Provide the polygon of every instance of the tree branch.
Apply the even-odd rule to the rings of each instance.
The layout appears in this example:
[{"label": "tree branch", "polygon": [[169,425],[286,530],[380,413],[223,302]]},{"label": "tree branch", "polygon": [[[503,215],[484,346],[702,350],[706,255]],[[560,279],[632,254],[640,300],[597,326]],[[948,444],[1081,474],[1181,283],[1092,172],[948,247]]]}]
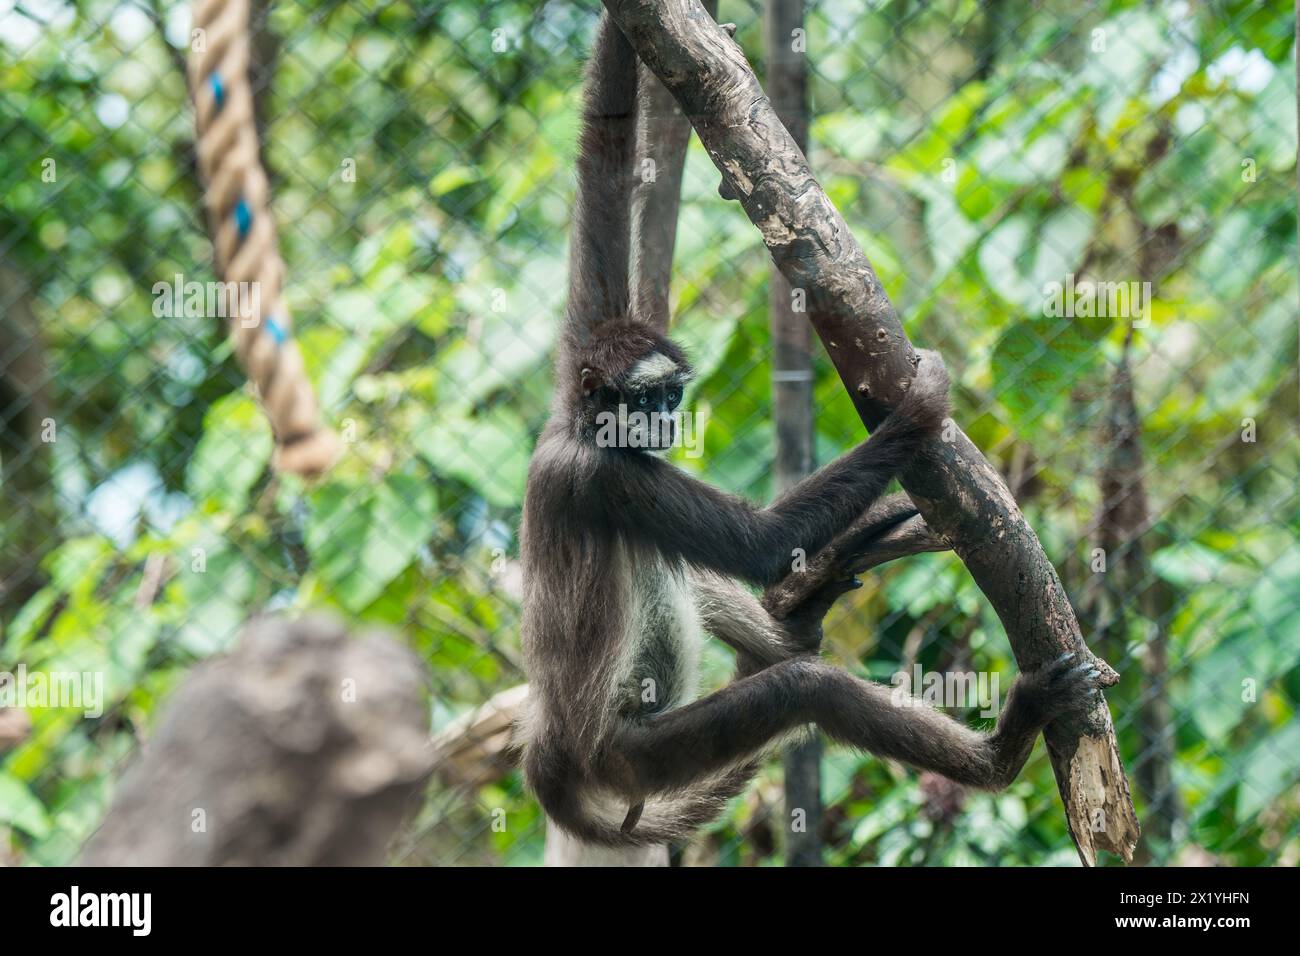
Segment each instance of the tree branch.
[{"label": "tree branch", "polygon": [[637,135],[639,164],[652,164],[653,179],[642,178],[632,195],[632,225],[634,240],[632,265],[633,315],[665,331],[669,322],[669,293],[684,164],[691,128],[674,100],[654,75],[642,65],[640,69],[642,92]]},{"label": "tree branch", "polygon": [[[914,352],[875,273],[838,211],[813,177],[804,156],[771,107],[739,47],[709,18],[697,0],[604,0],[607,7],[641,57],[677,99],[723,177],[725,192],[738,198],[791,287],[806,290],[809,317],[866,425],[876,425],[906,390],[914,371]],[[1073,610],[1056,573],[999,475],[958,428],[933,441],[902,477],[902,484],[931,528],[949,540],[1000,617],[1021,670],[1034,669],[1070,649],[1090,659]],[[1098,847],[1130,860],[1139,830],[1107,707],[1101,703],[1085,720],[1058,721],[1047,728],[1044,736],[1081,861],[1092,866]],[[1108,686],[1119,679],[1113,670],[1098,660]]]},{"label": "tree branch", "polygon": [[[670,321],[669,296],[685,159],[691,133],[691,126],[672,95],[644,64],[639,64],[639,105],[636,154],[639,168],[648,161],[654,173],[652,180],[643,178],[632,197],[633,256],[631,264],[633,315],[665,331]],[[717,0],[706,0],[704,5],[710,15],[716,15]]]}]

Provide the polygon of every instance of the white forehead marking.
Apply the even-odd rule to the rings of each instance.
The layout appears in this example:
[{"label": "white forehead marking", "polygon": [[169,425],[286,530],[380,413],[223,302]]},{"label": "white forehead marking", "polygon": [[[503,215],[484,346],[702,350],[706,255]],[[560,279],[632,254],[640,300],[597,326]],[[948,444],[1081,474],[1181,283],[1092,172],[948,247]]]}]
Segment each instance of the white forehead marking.
[{"label": "white forehead marking", "polygon": [[677,364],[670,358],[660,353],[656,352],[637,363],[631,370],[626,379],[626,385],[636,387],[664,380],[678,370]]}]

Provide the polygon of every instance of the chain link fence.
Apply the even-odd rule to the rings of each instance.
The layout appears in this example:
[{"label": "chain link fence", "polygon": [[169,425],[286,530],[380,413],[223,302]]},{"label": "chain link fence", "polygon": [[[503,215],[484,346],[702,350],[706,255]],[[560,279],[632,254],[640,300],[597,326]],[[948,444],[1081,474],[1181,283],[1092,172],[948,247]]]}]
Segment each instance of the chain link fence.
[{"label": "chain link fence", "polygon": [[[0,1],[0,417],[4,489],[0,727],[0,861],[67,863],[101,818],[116,777],[169,694],[196,663],[227,650],[252,613],[317,608],[399,632],[430,668],[433,731],[453,738],[475,708],[522,683],[517,528],[527,460],[550,401],[550,351],[561,310],[581,72],[599,7],[591,2],[254,2],[251,77],[297,334],[326,415],[345,440],[343,460],[317,485],[270,471],[271,437],[235,363],[212,292],[212,251],[202,214],[184,69],[191,16],[183,3]],[[1300,501],[1298,497],[1295,21],[1289,9],[1254,2],[809,2],[790,37],[764,38],[764,2],[721,2],[761,80],[775,41],[804,54],[811,165],[871,258],[915,342],[942,351],[953,374],[954,416],[1005,477],[1062,576],[1090,645],[1124,675],[1108,696],[1144,830],[1142,862],[1271,865],[1300,863]],[[774,450],[767,253],[738,205],[717,198],[718,173],[696,141],[687,156],[672,294],[674,327],[701,373],[686,402],[709,417],[701,455],[678,463],[730,491],[770,499]],[[1053,864],[1076,859],[1042,747],[1009,791],[991,796],[829,746],[820,765],[822,858],[829,864]],[[956,556],[930,553],[881,567],[827,619],[829,658],[885,682],[902,673],[957,715],[981,721],[1016,672],[1001,626]],[[442,773],[391,854],[399,865],[540,863],[546,824],[500,754]],[[717,822],[674,855],[686,864],[781,864],[798,815],[784,805],[779,760]],[[863,437],[851,403],[820,350],[814,361],[815,457],[824,463]],[[729,651],[706,647],[704,684],[728,679]],[[61,674],[83,677],[76,706],[55,694]]]}]

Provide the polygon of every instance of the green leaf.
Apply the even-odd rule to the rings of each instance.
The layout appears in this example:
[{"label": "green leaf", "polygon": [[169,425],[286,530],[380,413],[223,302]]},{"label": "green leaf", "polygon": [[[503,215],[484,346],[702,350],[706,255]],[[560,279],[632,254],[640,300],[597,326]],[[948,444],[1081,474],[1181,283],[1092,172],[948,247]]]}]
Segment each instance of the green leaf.
[{"label": "green leaf", "polygon": [[[1296,619],[1300,617],[1300,543],[1293,543],[1287,550],[1271,562],[1252,590],[1249,603],[1250,612],[1266,631],[1277,633],[1274,629],[1278,629],[1283,633],[1300,635]],[[1290,643],[1300,644],[1300,639]],[[1288,620],[1292,625],[1287,627]]]},{"label": "green leaf", "polygon": [[201,571],[194,570],[193,555],[187,554],[177,574],[177,585],[187,608],[185,618],[177,637],[177,642],[190,653],[201,658],[223,651],[231,645],[248,615],[256,587],[255,566],[237,547],[232,547],[225,539],[213,538],[203,541],[204,558]]},{"label": "green leaf", "polygon": [[[463,289],[465,311],[482,318],[474,321],[473,335],[460,334],[435,360],[438,378],[447,380],[448,392],[456,395],[461,404],[472,405],[483,401],[504,387],[513,387],[522,379],[534,374],[547,359],[558,321],[550,310],[563,294],[563,283],[554,281],[554,275],[547,277],[534,275],[530,266],[525,271],[520,296],[525,290],[533,300],[521,302],[510,296],[508,312],[493,312],[490,306],[490,293],[480,296]],[[551,291],[543,291],[544,283]]]},{"label": "green leaf", "polygon": [[44,807],[23,782],[9,774],[0,772],[0,822],[24,831],[35,839],[43,839],[51,832],[51,821]]},{"label": "green leaf", "polygon": [[1097,360],[1097,346],[1083,334],[1076,320],[1043,318],[1017,322],[1003,334],[994,349],[992,367],[995,381],[1003,385],[998,394],[1001,403],[1015,415],[1020,426],[1029,430],[1041,426],[1041,417],[1064,400],[1071,389]]},{"label": "green leaf", "polygon": [[1045,285],[1052,281],[1064,283],[1066,275],[1074,273],[1084,261],[1085,253],[1095,225],[1095,216],[1077,206],[1063,206],[1048,216],[1038,230],[1035,256],[1031,280],[1041,296]]},{"label": "green leaf", "polygon": [[1017,95],[1049,98],[1057,104],[1047,110],[1030,106],[1021,99],[1007,98],[990,113],[973,148],[972,159],[982,179],[1020,185],[1051,183],[1059,179],[1068,161],[1071,147],[1084,122],[1083,97],[1062,97],[1057,76],[1038,78]]},{"label": "green leaf", "polygon": [[354,613],[362,612],[411,561],[433,532],[436,516],[436,496],[429,480],[410,474],[395,473],[385,476],[383,481],[356,486],[336,479],[317,488],[311,495],[312,510],[305,531],[305,542],[316,571],[342,605]]},{"label": "green leaf", "polygon": [[376,336],[385,337],[411,325],[426,328],[434,335],[446,329],[450,300],[435,280],[426,276],[403,276],[399,277],[379,290],[357,287],[332,291],[326,309],[332,327],[345,331],[365,342]]},{"label": "green leaf", "polygon": [[911,141],[906,149],[889,158],[886,165],[907,180],[915,176],[936,177],[942,172],[945,159],[954,159],[955,145],[973,121],[977,111],[987,97],[987,90],[982,84],[972,83],[962,88],[936,111],[935,121]]},{"label": "green leaf", "polygon": [[371,355],[372,341],[375,337],[337,328],[332,325],[328,328],[311,330],[310,335],[314,353],[324,356],[318,384],[318,394],[322,408],[331,409],[340,406]]},{"label": "green leaf", "polygon": [[1237,794],[1237,817],[1242,820],[1251,819],[1268,807],[1277,796],[1292,786],[1299,772],[1294,757],[1300,750],[1300,721],[1293,721],[1275,732],[1269,732],[1253,747],[1239,773],[1240,783]]},{"label": "green leaf", "polygon": [[1197,276],[1214,277],[1216,297],[1223,301],[1234,301],[1240,298],[1255,280],[1268,253],[1266,235],[1248,210],[1240,209],[1229,213],[1220,221],[1211,239],[1202,252],[1195,270]]},{"label": "green leaf", "polygon": [[268,465],[273,446],[270,428],[257,404],[243,393],[224,396],[212,405],[204,419],[204,433],[190,462],[187,485],[190,494],[198,503],[213,502],[224,511],[241,512],[246,504],[249,491]]},{"label": "green leaf", "polygon": [[[403,219],[386,229],[368,236],[358,244],[354,255],[357,270],[369,285],[380,288],[385,287],[379,279],[390,274],[401,275],[405,270],[407,259],[414,247],[414,231],[408,220]],[[366,319],[367,315],[363,313],[359,318]]]},{"label": "green leaf", "polygon": [[837,155],[856,162],[862,162],[874,159],[879,154],[883,125],[879,116],[842,112],[814,119],[813,140]]},{"label": "green leaf", "polygon": [[91,587],[98,576],[114,558],[114,549],[108,540],[97,535],[88,535],[71,539],[61,546],[47,562],[50,569],[51,587],[62,594],[86,588],[86,582],[91,582]]},{"label": "green leaf", "polygon": [[1240,317],[1243,333],[1256,342],[1274,344],[1272,348],[1248,348],[1229,350],[1220,355],[1220,365],[1211,374],[1202,391],[1213,398],[1214,409],[1220,413],[1257,407],[1263,398],[1276,388],[1279,376],[1294,374],[1294,356],[1296,352],[1296,326],[1295,311],[1289,295],[1277,299],[1256,309],[1247,309]]},{"label": "green leaf", "polygon": [[928,179],[917,179],[913,187],[925,200],[924,221],[934,263],[934,282],[940,282],[958,262],[980,235],[980,230],[966,217],[949,187],[936,180]]},{"label": "green leaf", "polygon": [[674,322],[672,333],[674,340],[680,343],[687,351],[696,374],[696,382],[686,399],[688,403],[693,402],[696,388],[716,372],[726,359],[728,345],[734,341],[741,316],[734,313],[712,314],[707,309],[694,309],[687,311]]},{"label": "green leaf", "polygon": [[467,185],[476,182],[480,179],[480,174],[475,168],[464,165],[456,165],[442,170],[432,180],[429,187],[432,194],[436,196],[441,196]]},{"label": "green leaf", "polygon": [[483,414],[473,417],[451,412],[428,417],[414,434],[415,449],[440,473],[463,481],[491,503],[503,507],[517,506],[521,500],[526,480],[532,439],[522,418],[508,408],[497,406]]},{"label": "green leaf", "polygon": [[1105,34],[1106,50],[1084,58],[1080,79],[1095,90],[1096,110],[1100,132],[1109,133],[1123,113],[1130,98],[1138,97],[1154,72],[1153,68],[1169,59],[1173,44],[1170,38],[1174,33],[1159,11],[1135,9],[1122,11],[1099,27]]},{"label": "green leaf", "polygon": [[[1152,555],[1152,567],[1158,576],[1172,584],[1189,587],[1220,580],[1224,572],[1231,564],[1230,556],[1193,541],[1189,541],[1160,549]],[[1239,568],[1241,572],[1249,573],[1249,569]]]},{"label": "green leaf", "polygon": [[1001,298],[1016,305],[1027,306],[1042,294],[1027,277],[1029,272],[1028,263],[1032,229],[1030,220],[1025,216],[1016,214],[1008,217],[991,232],[980,245],[977,258],[986,281]]},{"label": "green leaf", "polygon": [[5,640],[0,641],[0,660],[13,661],[18,659],[20,654],[38,635],[40,626],[46,621],[60,595],[57,590],[51,587],[45,587],[32,596],[15,616],[10,626]]},{"label": "green leaf", "polygon": [[[1224,594],[1222,604],[1233,609],[1225,621],[1215,627],[1218,642],[1193,662],[1190,690],[1193,696],[1189,709],[1209,740],[1223,741],[1257,705],[1242,698],[1246,680],[1252,682],[1258,694],[1297,665],[1300,655],[1300,548],[1292,547],[1255,576],[1253,582],[1244,578],[1249,569],[1229,563],[1223,565],[1223,574],[1216,573],[1212,584],[1202,583],[1196,586]],[[1243,603],[1235,595],[1248,585],[1250,590]]]}]

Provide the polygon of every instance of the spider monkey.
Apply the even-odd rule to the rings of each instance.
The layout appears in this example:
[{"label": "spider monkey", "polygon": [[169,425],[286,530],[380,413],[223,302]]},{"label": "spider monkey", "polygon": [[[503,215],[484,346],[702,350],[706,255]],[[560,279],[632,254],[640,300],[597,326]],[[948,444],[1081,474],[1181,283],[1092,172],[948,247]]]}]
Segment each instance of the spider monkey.
[{"label": "spider monkey", "polygon": [[[530,686],[528,711],[519,727],[526,780],[552,821],[581,840],[604,845],[660,843],[678,839],[714,817],[750,780],[765,753],[813,722],[837,741],[981,788],[1004,788],[1025,764],[1041,727],[1068,710],[1087,707],[1098,672],[1067,657],[1016,678],[995,730],[979,733],[920,703],[903,708],[891,702],[891,690],[818,660],[822,617],[837,596],[858,583],[850,578],[823,586],[791,617],[777,621],[742,583],[771,587],[788,575],[793,548],[814,554],[875,505],[883,528],[916,513],[891,499],[876,502],[893,475],[914,460],[947,415],[948,377],[937,354],[922,352],[907,395],[865,441],[761,509],[693,478],[660,457],[665,435],[630,447],[606,447],[597,423],[635,408],[670,415],[677,407],[692,371],[682,350],[650,324],[630,315],[628,269],[630,246],[629,200],[637,103],[637,56],[606,13],[600,23],[585,86],[566,318],[557,351],[555,400],[530,464],[521,534],[524,593],[523,643]],[[695,701],[699,637],[705,630],[737,649],[737,680]]]}]

